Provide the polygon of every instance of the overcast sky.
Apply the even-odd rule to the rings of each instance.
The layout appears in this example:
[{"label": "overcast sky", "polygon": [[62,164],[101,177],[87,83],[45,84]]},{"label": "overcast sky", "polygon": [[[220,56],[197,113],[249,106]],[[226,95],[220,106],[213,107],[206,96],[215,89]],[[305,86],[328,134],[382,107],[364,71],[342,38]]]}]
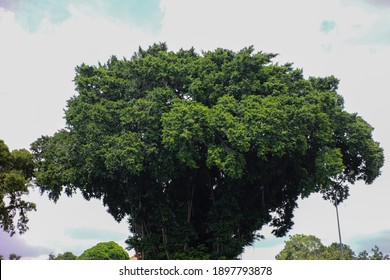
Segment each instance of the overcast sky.
[{"label": "overcast sky", "polygon": [[[129,58],[140,46],[146,48],[155,42],[167,42],[170,50],[187,49],[193,46],[199,52],[221,47],[237,51],[252,44],[256,50],[280,54],[274,61],[293,62],[295,67],[302,68],[306,77],[334,75],[340,79],[339,93],[345,97],[346,111],[358,113],[375,128],[374,137],[384,149],[386,158],[390,158],[389,106],[390,94],[390,0],[275,0],[271,1],[261,0],[195,0],[71,0],[67,1],[45,0],[0,0],[0,138],[12,149],[26,148],[41,135],[50,135],[64,127],[63,111],[69,98],[75,94],[73,80],[75,67],[83,62],[89,64],[105,63],[111,55]],[[71,251],[77,255],[99,242],[113,240],[123,246],[129,233],[126,222],[118,224],[106,211],[99,200],[87,201],[77,195],[72,198],[61,197],[56,205],[35,190],[30,193],[28,200],[37,203],[37,211],[30,214],[29,231],[23,235],[15,235],[11,238],[0,232],[0,254],[6,256],[13,252],[27,259],[46,259],[51,251],[56,254]],[[356,251],[369,250],[377,244],[384,253],[390,253],[390,221],[389,217],[390,179],[388,164],[384,165],[381,176],[370,187],[360,183],[351,187],[351,196],[339,208],[343,241]],[[326,245],[339,241],[334,207],[316,194],[300,202],[295,217],[295,226],[289,234],[314,234]],[[272,259],[283,247],[285,238],[272,238],[269,228],[264,228],[265,239],[246,249],[243,259]]]}]

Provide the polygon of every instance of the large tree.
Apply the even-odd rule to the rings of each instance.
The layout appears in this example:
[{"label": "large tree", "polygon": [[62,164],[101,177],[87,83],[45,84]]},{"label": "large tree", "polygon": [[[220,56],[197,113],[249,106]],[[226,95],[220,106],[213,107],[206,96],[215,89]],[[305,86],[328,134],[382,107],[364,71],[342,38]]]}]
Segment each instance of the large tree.
[{"label": "large tree", "polygon": [[128,216],[131,235],[128,241],[129,246],[137,251],[141,257],[151,259],[171,259],[195,256],[211,258],[235,258],[258,237],[259,230],[265,225],[272,225],[276,236],[284,236],[293,225],[293,214],[299,197],[306,197],[315,192],[322,192],[327,200],[336,192],[338,203],[348,196],[349,184],[361,179],[370,185],[379,174],[383,163],[383,151],[372,137],[373,128],[359,116],[344,111],[343,99],[337,92],[338,80],[332,76],[323,78],[304,78],[302,70],[293,68],[291,63],[281,65],[272,63],[275,54],[255,52],[251,46],[238,52],[222,49],[197,54],[194,49],[171,52],[163,42],[138,51],[129,59],[120,60],[113,56],[106,63],[93,66],[82,64],[76,68],[75,86],[78,94],[69,100],[65,112],[67,126],[50,137],[43,136],[31,145],[38,165],[36,183],[56,201],[63,190],[70,196],[78,189],[86,199],[99,198],[118,222]]},{"label": "large tree", "polygon": [[25,232],[28,228],[27,224],[29,220],[27,214],[28,211],[36,210],[35,204],[24,200],[23,196],[29,193],[28,188],[34,173],[34,163],[32,154],[28,151],[24,149],[9,151],[8,147],[3,140],[0,140],[0,228],[9,233],[12,237],[17,231],[21,234]]}]

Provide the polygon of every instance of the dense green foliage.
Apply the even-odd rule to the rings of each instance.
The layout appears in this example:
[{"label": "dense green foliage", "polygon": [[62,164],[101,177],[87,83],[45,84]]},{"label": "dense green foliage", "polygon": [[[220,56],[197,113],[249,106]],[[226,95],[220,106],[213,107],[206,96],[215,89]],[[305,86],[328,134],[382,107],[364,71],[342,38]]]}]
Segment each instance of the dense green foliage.
[{"label": "dense green foliage", "polygon": [[[285,245],[283,249],[275,258],[279,260],[341,260],[340,243],[333,243],[328,246],[324,246],[319,238],[311,235],[296,234],[298,235],[290,236],[289,240],[285,242]],[[361,252],[357,255],[348,245],[342,244],[343,248],[343,258],[346,260],[389,260],[389,256],[379,251],[379,247],[375,246],[372,250],[372,254],[370,255],[365,251]]]},{"label": "dense green foliage", "polygon": [[84,251],[77,259],[80,260],[129,260],[129,256],[127,252],[120,246],[116,243],[112,241],[108,242],[103,242],[99,243],[91,248]]},{"label": "dense green foliage", "polygon": [[285,246],[283,250],[275,257],[278,260],[309,260],[320,259],[321,255],[325,248],[320,239],[312,235],[307,236],[303,235],[295,235],[291,237],[290,236],[290,240],[285,242]]},{"label": "dense green foliage", "polygon": [[[27,216],[27,212],[36,209],[35,204],[22,199],[22,196],[28,194],[28,185],[32,178],[34,173],[34,163],[32,154],[24,149],[10,151],[4,141],[0,139],[0,227],[6,232],[10,233],[11,237],[17,230],[21,234],[28,230],[27,224],[29,220]],[[16,222],[14,221],[16,217],[18,218]]]},{"label": "dense green foliage", "polygon": [[293,213],[299,197],[306,197],[315,192],[322,192],[325,199],[333,199],[336,193],[338,203],[348,196],[348,184],[361,179],[370,185],[379,174],[383,163],[383,151],[371,135],[373,128],[359,116],[345,111],[342,97],[336,93],[338,80],[333,77],[305,79],[301,70],[293,68],[291,64],[281,65],[271,63],[274,54],[254,52],[253,48],[246,48],[238,52],[223,49],[197,54],[193,49],[169,52],[165,44],[155,44],[146,50],[140,49],[130,60],[113,57],[104,65],[92,66],[82,64],[76,68],[75,84],[78,94],[69,100],[65,113],[67,126],[52,136],[43,136],[31,145],[38,165],[36,184],[49,193],[51,199],[57,200],[63,190],[69,195],[79,189],[86,199],[101,198],[117,222],[128,216],[132,235],[126,242],[144,258],[151,259],[203,258],[234,259],[258,237],[258,231],[266,224],[273,226],[275,236],[284,236],[293,225]]},{"label": "dense green foliage", "polygon": [[321,259],[326,260],[339,260],[343,258],[345,260],[352,260],[356,259],[356,255],[354,251],[347,245],[346,244],[342,244],[343,256],[341,257],[340,247],[340,243],[334,242],[328,246],[325,246],[325,248],[322,254]]}]

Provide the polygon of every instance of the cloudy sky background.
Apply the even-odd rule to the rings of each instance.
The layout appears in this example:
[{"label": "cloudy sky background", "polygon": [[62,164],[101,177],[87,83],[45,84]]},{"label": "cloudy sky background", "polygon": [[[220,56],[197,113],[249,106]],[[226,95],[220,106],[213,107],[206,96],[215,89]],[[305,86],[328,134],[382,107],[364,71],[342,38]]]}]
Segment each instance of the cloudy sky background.
[{"label": "cloudy sky background", "polygon": [[[83,62],[89,64],[105,63],[111,55],[129,58],[140,46],[146,48],[155,42],[167,42],[170,50],[187,49],[193,46],[199,52],[221,47],[237,51],[252,44],[257,51],[279,53],[274,62],[293,62],[295,67],[303,69],[305,76],[320,76],[335,75],[340,81],[339,93],[345,97],[346,111],[357,112],[375,128],[374,137],[385,150],[385,157],[389,159],[390,135],[388,128],[389,112],[390,50],[390,0],[275,0],[271,1],[255,0],[212,0],[122,0],[71,0],[67,1],[45,0],[0,0],[0,136],[11,149],[28,148],[40,135],[51,135],[64,126],[63,111],[69,98],[75,94],[73,80],[75,67]],[[72,198],[63,197],[55,204],[36,190],[31,190],[28,200],[37,203],[37,211],[30,214],[29,231],[23,235],[16,235],[11,238],[5,233],[0,233],[0,254],[6,256],[16,253],[26,259],[45,259],[51,251],[56,254],[71,251],[77,255],[99,242],[113,240],[125,247],[124,241],[129,234],[126,220],[118,225],[98,200],[88,201],[77,195]],[[388,164],[384,165],[381,176],[370,187],[360,183],[351,188],[351,197],[339,207],[343,241],[356,251],[369,250],[377,244],[384,253],[390,253],[390,221],[389,217],[390,179]],[[335,208],[316,194],[299,203],[291,235],[299,233],[316,235],[327,245],[338,240]],[[263,229],[264,239],[247,248],[242,257],[246,259],[272,259],[283,247],[285,238],[273,238],[268,227]]]}]

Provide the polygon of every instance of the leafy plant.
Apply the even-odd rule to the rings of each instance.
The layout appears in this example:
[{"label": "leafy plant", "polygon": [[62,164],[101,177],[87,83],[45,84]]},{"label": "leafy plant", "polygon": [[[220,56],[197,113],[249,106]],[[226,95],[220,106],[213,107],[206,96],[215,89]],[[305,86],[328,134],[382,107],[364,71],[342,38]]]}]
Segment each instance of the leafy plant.
[{"label": "leafy plant", "polygon": [[134,248],[141,258],[150,259],[195,258],[234,259],[257,238],[257,233],[264,225],[271,224],[275,236],[283,236],[291,229],[298,197],[306,197],[315,192],[322,192],[325,199],[334,199],[334,191],[337,186],[337,202],[347,198],[349,185],[361,179],[370,185],[379,174],[384,160],[382,148],[372,138],[373,128],[359,116],[345,111],[343,98],[337,92],[338,79],[332,77],[305,79],[301,70],[292,68],[292,64],[281,65],[272,63],[273,54],[257,52],[251,47],[235,52],[223,49],[197,54],[194,49],[171,52],[164,43],[151,45],[147,50],[141,49],[128,60],[111,57],[105,65],[90,66],[83,64],[76,68],[75,86],[78,94],[69,100],[65,111],[66,127],[51,136],[43,136],[31,145],[37,163],[36,184],[56,202],[63,189],[68,196],[79,189],[86,199],[99,198],[118,222],[127,216],[131,235],[127,242],[130,248]]}]

